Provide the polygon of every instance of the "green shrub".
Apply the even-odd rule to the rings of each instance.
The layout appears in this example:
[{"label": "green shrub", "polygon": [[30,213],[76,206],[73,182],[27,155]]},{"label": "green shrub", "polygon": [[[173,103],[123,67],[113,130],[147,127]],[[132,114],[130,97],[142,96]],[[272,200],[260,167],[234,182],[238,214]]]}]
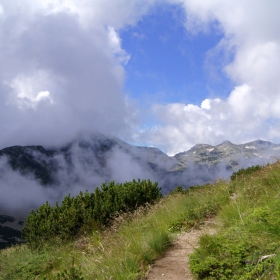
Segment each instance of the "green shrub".
[{"label": "green shrub", "polygon": [[92,228],[100,228],[108,226],[118,213],[123,212],[128,212],[133,211],[140,206],[144,206],[148,203],[151,204],[163,196],[157,183],[153,183],[149,180],[137,181],[133,180],[132,182],[126,182],[123,184],[115,184],[113,181],[108,184],[103,183],[100,189],[96,188],[94,193],[85,192],[85,193],[80,192],[78,196],[70,198],[70,194],[64,198],[60,207],[58,203],[53,207],[47,202],[41,206],[36,210],[32,210],[26,220],[23,232],[23,236],[30,247],[37,248],[46,241],[52,241],[56,239],[69,240],[74,238],[82,231],[86,231]]},{"label": "green shrub", "polygon": [[210,236],[206,235],[201,238],[200,242],[200,246],[190,258],[190,263],[192,271],[199,279],[233,279],[234,275],[238,274],[237,270],[243,269],[247,259],[248,255],[248,244],[244,241],[238,243],[236,240],[231,240],[221,236]]},{"label": "green shrub", "polygon": [[259,165],[255,165],[257,166],[252,166],[245,169],[242,169],[244,168],[238,170],[238,171],[233,173],[230,178],[233,181],[239,178],[241,178],[247,175],[249,175],[253,173],[262,169],[263,168]]}]

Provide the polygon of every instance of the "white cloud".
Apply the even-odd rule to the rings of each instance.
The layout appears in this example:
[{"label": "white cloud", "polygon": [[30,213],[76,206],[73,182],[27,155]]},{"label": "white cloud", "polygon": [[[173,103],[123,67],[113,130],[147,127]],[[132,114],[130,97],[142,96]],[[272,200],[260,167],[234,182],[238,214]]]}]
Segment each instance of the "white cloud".
[{"label": "white cloud", "polygon": [[[42,187],[38,181],[32,176],[25,176],[21,175],[19,171],[14,171],[7,162],[7,158],[1,156],[0,163],[0,175],[1,185],[0,192],[1,210],[10,212],[11,211],[17,212],[19,215],[23,216],[29,213],[30,209],[37,207],[44,203],[48,200],[53,202],[54,198],[58,198],[58,191],[54,189],[50,188],[46,188]],[[19,185],[21,190],[19,192]]]},{"label": "white cloud", "polygon": [[[128,25],[136,24],[152,5],[164,3],[157,0],[121,1],[93,0],[42,0],[38,1],[28,0],[16,0],[12,1],[0,1],[0,19],[1,23],[0,38],[0,129],[5,132],[0,141],[0,148],[16,144],[56,144],[68,141],[80,131],[96,131],[120,135],[129,135],[133,129],[136,111],[123,93],[125,74],[124,66],[131,57],[122,47],[118,31]],[[144,129],[135,139],[139,142],[148,142],[155,146],[159,145],[171,154],[186,149],[199,142],[214,144],[227,139],[237,143],[258,138],[273,140],[279,139],[280,89],[279,75],[280,71],[280,20],[278,13],[280,6],[280,1],[244,0],[225,1],[219,0],[208,1],[174,0],[166,0],[165,2],[182,5],[186,12],[186,29],[195,36],[199,32],[211,32],[213,26],[225,35],[217,46],[208,53],[212,56],[210,63],[215,63],[216,59],[227,58],[220,64],[224,65],[223,72],[236,84],[227,99],[206,99],[198,106],[191,104],[154,105],[154,114],[159,118],[159,124],[151,129]]]},{"label": "white cloud", "polygon": [[54,103],[50,93],[45,87],[54,87],[51,83],[50,78],[44,71],[39,71],[33,75],[26,76],[22,74],[13,79],[9,85],[6,81],[6,85],[10,87],[13,91],[9,98],[11,106],[15,106],[23,110],[30,108],[36,109],[40,102],[45,102]]},{"label": "white cloud", "polygon": [[[111,1],[105,0],[78,0],[80,1],[72,0],[39,0],[37,4],[37,9],[40,7],[44,12],[46,14],[55,14],[63,12],[71,13],[77,15],[77,17],[82,26],[86,28],[94,26],[103,26],[104,24],[119,29],[128,25],[135,24],[140,19],[142,15],[146,13],[152,5],[159,0],[138,0],[134,1],[126,0]],[[30,0],[24,0],[32,5],[34,1]]]},{"label": "white cloud", "polygon": [[114,28],[109,26],[108,29],[108,34],[110,39],[110,43],[112,48],[112,50],[115,55],[118,60],[119,58],[119,63],[125,65],[127,64],[130,58],[130,55],[125,52],[121,47],[121,40],[119,36]]},{"label": "white cloud", "polygon": [[124,66],[129,59],[129,55],[121,48],[121,40],[118,34],[117,29],[136,22],[154,1],[132,1],[123,0],[116,2],[100,0],[91,1],[85,0],[78,1],[66,0],[42,0],[38,1],[28,0],[16,0],[14,1],[1,1],[0,60],[0,128],[4,135],[0,140],[0,148],[17,144],[23,145],[31,144],[54,145],[69,141],[81,131],[91,132],[96,131],[118,135],[129,134],[132,123],[130,113],[133,109],[123,92],[125,73]]},{"label": "white cloud", "polygon": [[279,128],[280,124],[280,82],[279,78],[280,68],[280,18],[278,14],[280,7],[280,1],[243,1],[239,0],[229,1],[216,0],[208,1],[175,0],[171,2],[181,3],[185,8],[187,17],[186,24],[186,29],[194,35],[199,32],[209,32],[213,26],[223,32],[224,36],[216,48],[211,51],[214,58],[212,64],[226,53],[223,72],[235,83],[235,88],[230,92],[227,100],[213,99],[205,99],[200,106],[189,104],[171,104],[159,106],[155,106],[155,113],[161,124],[144,132],[139,138],[160,146],[171,154],[188,149],[196,143],[202,143],[217,144],[225,139],[238,143],[259,138],[279,142],[280,138]]}]

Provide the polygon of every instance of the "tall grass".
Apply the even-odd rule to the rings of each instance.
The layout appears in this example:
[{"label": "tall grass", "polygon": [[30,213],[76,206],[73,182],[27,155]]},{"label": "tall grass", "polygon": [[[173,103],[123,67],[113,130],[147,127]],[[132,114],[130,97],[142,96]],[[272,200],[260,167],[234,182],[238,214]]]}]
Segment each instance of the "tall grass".
[{"label": "tall grass", "polygon": [[185,230],[198,224],[203,220],[216,214],[230,199],[230,192],[226,183],[221,181],[214,185],[208,185],[201,187],[196,187],[164,197],[155,205],[140,209],[132,214],[127,214],[123,217],[119,217],[110,229],[103,231],[94,231],[72,242],[66,243],[59,243],[44,245],[41,250],[31,250],[25,245],[14,247],[0,252],[0,279],[62,279],[57,275],[72,275],[72,279],[119,279],[140,279],[153,261],[163,254],[180,230]]},{"label": "tall grass", "polygon": [[191,267],[198,279],[280,279],[280,195],[280,162],[262,168],[258,168],[253,172],[248,172],[237,178],[228,184],[232,194],[230,202],[222,208],[218,215],[221,226],[219,233],[214,236],[204,236],[200,242],[200,248],[191,256]]},{"label": "tall grass", "polygon": [[32,250],[24,245],[14,247],[0,251],[0,279],[21,279],[77,279],[142,279],[150,264],[162,255],[180,231],[199,225],[204,220],[214,216],[220,226],[217,234],[213,236],[204,235],[201,239],[200,246],[191,257],[191,269],[198,279],[280,279],[280,162],[261,168],[252,168],[247,171],[243,169],[242,174],[237,172],[231,182],[219,181],[211,185],[193,187],[187,190],[179,189],[175,192],[161,199],[157,204],[140,208],[136,212],[117,217],[112,226],[106,230],[93,231],[69,243],[53,240],[52,244],[42,244],[41,250]]}]

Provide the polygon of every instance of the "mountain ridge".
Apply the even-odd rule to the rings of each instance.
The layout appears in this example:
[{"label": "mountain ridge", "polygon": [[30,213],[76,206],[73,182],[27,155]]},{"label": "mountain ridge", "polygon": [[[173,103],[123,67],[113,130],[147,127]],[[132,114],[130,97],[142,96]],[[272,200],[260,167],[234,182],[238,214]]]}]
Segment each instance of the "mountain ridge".
[{"label": "mountain ridge", "polygon": [[[114,180],[114,176],[110,175],[111,161],[118,160],[123,164],[125,159],[129,160],[138,165],[147,173],[152,170],[160,170],[170,175],[173,171],[187,170],[189,166],[196,165],[212,167],[220,163],[226,164],[226,170],[235,170],[240,167],[245,167],[254,163],[266,164],[274,156],[280,156],[280,145],[258,139],[247,143],[237,145],[229,141],[225,141],[215,146],[207,144],[197,144],[190,149],[186,151],[178,153],[173,156],[169,156],[157,148],[141,146],[133,146],[115,137],[107,137],[104,135],[98,134],[91,137],[77,139],[67,144],[60,147],[52,147],[48,148],[41,146],[14,146],[5,148],[0,151],[0,159],[6,157],[8,163],[13,171],[18,171],[23,175],[31,174],[43,185],[54,185],[60,183],[57,174],[64,168],[67,176],[74,169],[77,161],[85,168],[91,167],[97,174],[102,175],[105,181]],[[155,172],[151,172],[151,177],[156,177]],[[129,158],[121,158],[126,155]]]}]

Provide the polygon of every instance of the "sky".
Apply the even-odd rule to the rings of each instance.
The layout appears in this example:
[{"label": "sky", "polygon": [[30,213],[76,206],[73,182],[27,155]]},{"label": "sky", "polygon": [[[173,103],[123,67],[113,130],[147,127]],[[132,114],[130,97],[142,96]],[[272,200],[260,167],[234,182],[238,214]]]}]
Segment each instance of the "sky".
[{"label": "sky", "polygon": [[157,147],[170,155],[187,150],[199,143],[216,145],[226,140],[238,144],[260,139],[280,143],[280,1],[276,0],[195,0],[78,0],[0,0],[0,149],[14,145],[41,145],[46,146],[61,145],[73,140],[80,133],[93,133],[97,131],[105,134],[119,137],[131,144]]}]

